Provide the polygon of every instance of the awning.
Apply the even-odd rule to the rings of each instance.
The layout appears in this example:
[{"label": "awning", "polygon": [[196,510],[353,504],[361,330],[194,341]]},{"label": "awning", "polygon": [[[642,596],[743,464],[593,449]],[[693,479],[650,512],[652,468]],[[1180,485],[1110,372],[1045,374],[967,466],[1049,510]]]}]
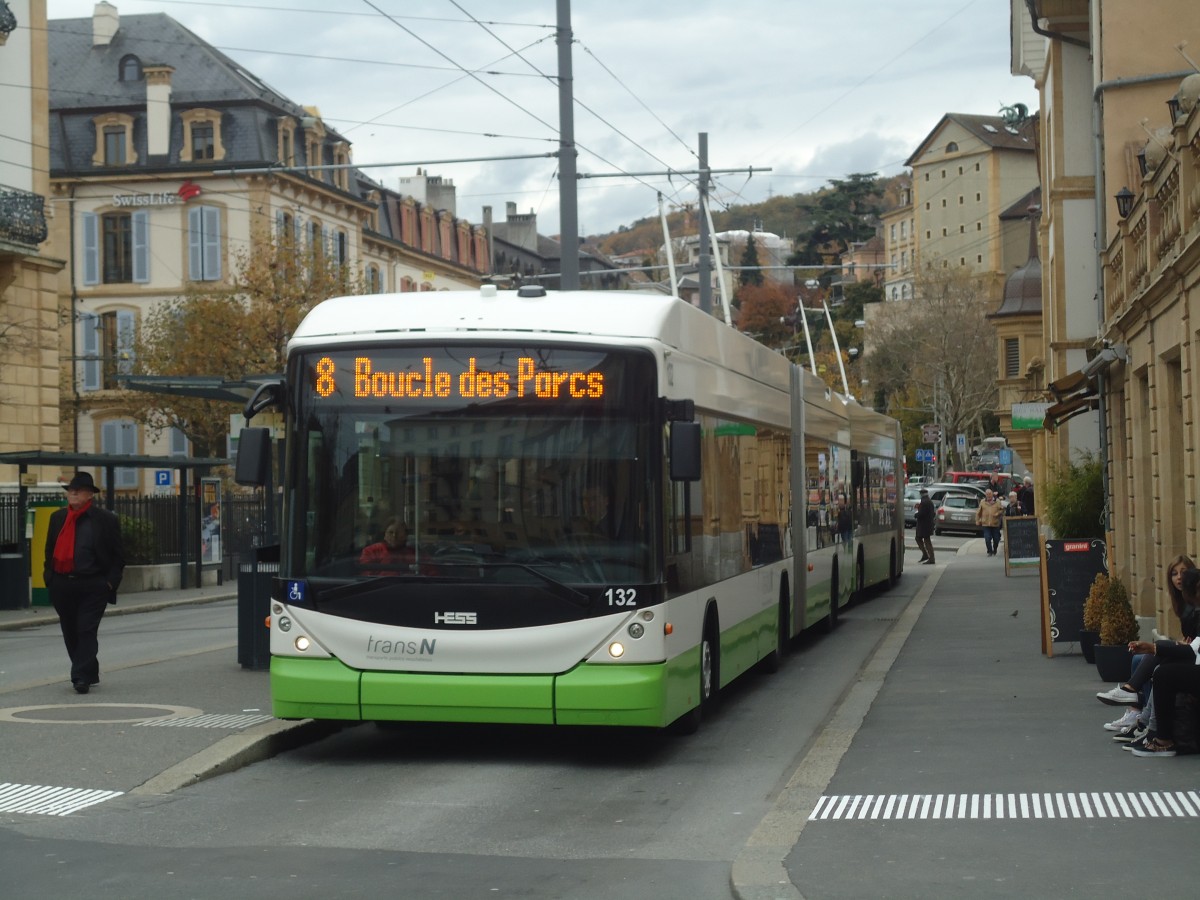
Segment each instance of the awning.
[{"label": "awning", "polygon": [[1049,383],[1049,389],[1057,401],[1062,402],[1076,394],[1080,391],[1091,386],[1092,380],[1081,371],[1077,371]]},{"label": "awning", "polygon": [[1047,408],[1043,423],[1043,427],[1053,431],[1062,423],[1075,416],[1091,410],[1098,409],[1100,399],[1094,386],[1090,384],[1085,389]]}]

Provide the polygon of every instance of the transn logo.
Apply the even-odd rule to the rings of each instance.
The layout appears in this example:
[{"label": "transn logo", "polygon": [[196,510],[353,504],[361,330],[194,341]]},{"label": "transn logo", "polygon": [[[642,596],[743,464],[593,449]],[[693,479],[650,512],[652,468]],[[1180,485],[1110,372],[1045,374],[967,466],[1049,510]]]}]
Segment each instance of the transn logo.
[{"label": "transn logo", "polygon": [[443,612],[434,614],[434,624],[472,625],[477,624],[477,614],[474,612]]}]

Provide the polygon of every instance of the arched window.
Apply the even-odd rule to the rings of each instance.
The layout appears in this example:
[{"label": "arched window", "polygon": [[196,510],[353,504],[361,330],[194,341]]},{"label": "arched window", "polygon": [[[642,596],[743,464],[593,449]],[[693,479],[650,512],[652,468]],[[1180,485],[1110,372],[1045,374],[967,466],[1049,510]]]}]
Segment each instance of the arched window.
[{"label": "arched window", "polygon": [[130,54],[123,57],[119,63],[119,80],[122,82],[132,82],[142,80],[142,71],[140,61],[137,56]]},{"label": "arched window", "polygon": [[959,146],[957,143],[953,141],[947,144],[945,152],[950,153],[958,152]]}]

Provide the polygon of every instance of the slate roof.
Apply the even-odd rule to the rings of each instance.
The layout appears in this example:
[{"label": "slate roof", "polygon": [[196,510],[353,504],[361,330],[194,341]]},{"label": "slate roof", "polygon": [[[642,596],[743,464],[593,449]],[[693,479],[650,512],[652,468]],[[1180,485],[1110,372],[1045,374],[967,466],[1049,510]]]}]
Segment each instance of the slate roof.
[{"label": "slate roof", "polygon": [[[222,140],[226,150],[225,164],[273,163],[276,156],[276,117],[285,114],[298,118],[307,114],[301,107],[164,13],[121,15],[117,32],[108,46],[93,46],[92,18],[62,19],[48,21],[48,45],[51,122],[51,170],[57,174],[67,171],[94,171],[95,131],[91,118],[103,111],[125,112],[138,119],[134,129],[134,148],[139,158],[132,168],[147,168],[145,116],[146,81],[120,81],[119,62],[128,55],[135,55],[142,65],[168,65],[173,68],[171,98],[173,111],[199,107],[221,109]],[[183,138],[181,121],[173,114],[171,129],[171,152],[167,163],[173,168],[212,169],[213,163],[180,164],[178,157]],[[327,143],[345,140],[326,125]],[[296,141],[297,164],[303,164],[304,142]],[[159,158],[152,163],[159,168],[164,162]]]},{"label": "slate roof", "polygon": [[918,163],[948,122],[954,122],[980,140],[984,145],[992,148],[1034,152],[1033,129],[1035,119],[1030,119],[1021,125],[1009,126],[1002,117],[959,113],[947,113],[921,142],[903,165],[911,167]]}]

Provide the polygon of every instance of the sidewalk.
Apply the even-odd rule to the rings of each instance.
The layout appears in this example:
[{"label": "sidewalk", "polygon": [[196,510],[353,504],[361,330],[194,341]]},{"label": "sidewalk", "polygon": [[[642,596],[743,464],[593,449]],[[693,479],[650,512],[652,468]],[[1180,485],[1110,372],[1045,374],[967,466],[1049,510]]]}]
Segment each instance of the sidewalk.
[{"label": "sidewalk", "polygon": [[[230,582],[223,585],[209,585],[204,587],[149,591],[129,594],[119,593],[117,603],[108,607],[105,617],[159,610],[178,605],[214,602],[237,598],[237,582]],[[0,609],[0,631],[24,628],[57,623],[58,619],[52,606],[32,606],[24,609]]]}]

